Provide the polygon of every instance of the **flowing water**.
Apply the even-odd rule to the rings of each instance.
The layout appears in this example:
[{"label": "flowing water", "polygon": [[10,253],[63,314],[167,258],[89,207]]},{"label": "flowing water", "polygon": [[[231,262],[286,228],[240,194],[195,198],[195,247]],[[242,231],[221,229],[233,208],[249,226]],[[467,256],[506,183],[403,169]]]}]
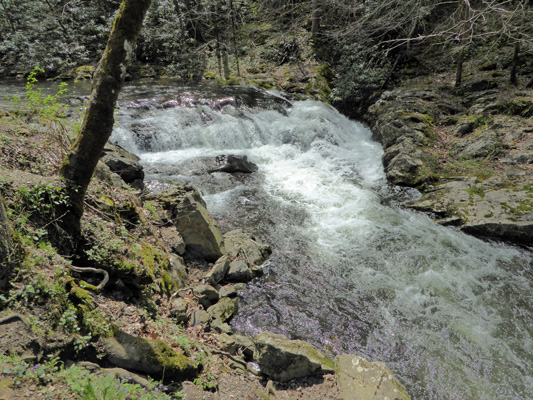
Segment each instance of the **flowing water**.
[{"label": "flowing water", "polygon": [[[152,188],[166,182],[190,183],[200,190],[212,214],[219,220],[223,231],[242,227],[273,247],[273,254],[265,266],[265,276],[249,284],[241,294],[240,311],[232,323],[235,329],[251,335],[266,329],[306,340],[333,354],[352,353],[387,363],[407,388],[413,399],[533,399],[533,253],[501,244],[484,242],[452,229],[439,226],[428,217],[402,208],[399,201],[417,194],[387,185],[381,163],[382,147],[371,140],[371,132],[321,102],[301,101],[290,103],[278,97],[259,94],[250,89],[213,93],[213,88],[185,88],[166,83],[158,86],[131,85],[124,89],[113,140],[140,156]],[[245,155],[260,168],[254,175],[195,172],[195,159],[223,154]]]}]

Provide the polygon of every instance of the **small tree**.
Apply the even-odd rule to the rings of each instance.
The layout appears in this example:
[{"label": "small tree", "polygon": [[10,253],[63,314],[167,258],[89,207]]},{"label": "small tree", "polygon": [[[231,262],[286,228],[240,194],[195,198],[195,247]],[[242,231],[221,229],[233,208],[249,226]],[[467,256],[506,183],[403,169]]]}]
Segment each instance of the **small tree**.
[{"label": "small tree", "polygon": [[81,130],[73,145],[61,165],[60,174],[65,180],[66,189],[71,201],[71,212],[67,214],[63,222],[63,229],[72,234],[77,234],[80,230],[80,222],[83,212],[85,195],[92,176],[106,143],[111,135],[114,123],[114,112],[118,96],[124,82],[127,67],[132,55],[147,10],[152,0],[123,0],[116,18],[105,50],[94,76],[90,99]]}]

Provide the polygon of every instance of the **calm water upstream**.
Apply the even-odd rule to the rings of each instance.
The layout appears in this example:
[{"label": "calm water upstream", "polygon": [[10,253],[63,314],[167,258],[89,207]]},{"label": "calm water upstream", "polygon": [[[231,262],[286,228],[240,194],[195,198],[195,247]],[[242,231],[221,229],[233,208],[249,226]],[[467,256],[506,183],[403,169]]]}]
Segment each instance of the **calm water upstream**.
[{"label": "calm water upstream", "polygon": [[[113,140],[140,156],[150,181],[159,182],[187,182],[197,187],[225,231],[241,226],[272,246],[274,251],[265,268],[265,276],[248,285],[242,295],[239,313],[232,323],[234,328],[251,335],[266,329],[309,341],[332,353],[350,352],[387,363],[406,386],[413,399],[533,399],[533,253],[513,247],[485,242],[436,224],[426,216],[400,208],[397,200],[412,194],[387,185],[381,163],[382,147],[371,140],[371,133],[360,124],[350,121],[325,104],[312,101],[287,102],[248,90],[231,89],[213,94],[214,88],[181,88],[170,82],[157,85],[130,84],[123,93]],[[196,174],[191,162],[195,158],[224,154],[243,154],[260,167],[256,174],[231,176],[223,173]]]}]

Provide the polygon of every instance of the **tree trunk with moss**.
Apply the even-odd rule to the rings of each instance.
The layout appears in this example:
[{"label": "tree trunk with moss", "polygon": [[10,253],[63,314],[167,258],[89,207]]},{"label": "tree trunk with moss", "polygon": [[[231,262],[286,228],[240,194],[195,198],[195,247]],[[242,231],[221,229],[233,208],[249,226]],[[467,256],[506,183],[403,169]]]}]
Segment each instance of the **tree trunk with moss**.
[{"label": "tree trunk with moss", "polygon": [[84,198],[93,173],[102,154],[103,149],[111,134],[114,124],[114,112],[118,96],[124,82],[126,70],[134,50],[137,38],[140,32],[145,14],[152,0],[123,0],[117,15],[104,53],[93,78],[91,94],[81,130],[71,149],[63,161],[60,170],[60,174],[65,180],[66,188],[72,204],[71,212],[63,222],[63,227],[71,234],[76,235],[80,230],[80,221],[83,214]]},{"label": "tree trunk with moss", "polygon": [[10,224],[6,211],[3,198],[0,196],[0,290],[5,289],[8,285],[14,270],[18,268],[24,258],[24,251],[17,234]]}]

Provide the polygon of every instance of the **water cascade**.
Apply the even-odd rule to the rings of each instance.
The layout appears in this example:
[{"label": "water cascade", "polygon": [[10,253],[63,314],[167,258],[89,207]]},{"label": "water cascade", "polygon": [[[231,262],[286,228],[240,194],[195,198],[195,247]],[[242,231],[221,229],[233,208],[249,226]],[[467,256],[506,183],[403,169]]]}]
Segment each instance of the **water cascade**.
[{"label": "water cascade", "polygon": [[[309,341],[333,354],[350,352],[387,363],[407,388],[413,399],[533,399],[533,254],[525,250],[496,243],[487,243],[450,228],[438,226],[427,216],[401,208],[398,201],[417,194],[387,185],[381,163],[382,147],[371,139],[371,132],[322,103],[311,101],[289,101],[251,91],[220,93],[209,98],[203,93],[182,89],[138,86],[126,88],[112,140],[140,156],[152,186],[169,182],[188,183],[198,188],[224,231],[241,227],[273,247],[273,253],[265,268],[265,276],[249,284],[241,294],[240,312],[232,323],[235,329],[250,335],[269,330]],[[254,174],[197,173],[195,160],[225,154],[245,155],[260,168]]]}]

